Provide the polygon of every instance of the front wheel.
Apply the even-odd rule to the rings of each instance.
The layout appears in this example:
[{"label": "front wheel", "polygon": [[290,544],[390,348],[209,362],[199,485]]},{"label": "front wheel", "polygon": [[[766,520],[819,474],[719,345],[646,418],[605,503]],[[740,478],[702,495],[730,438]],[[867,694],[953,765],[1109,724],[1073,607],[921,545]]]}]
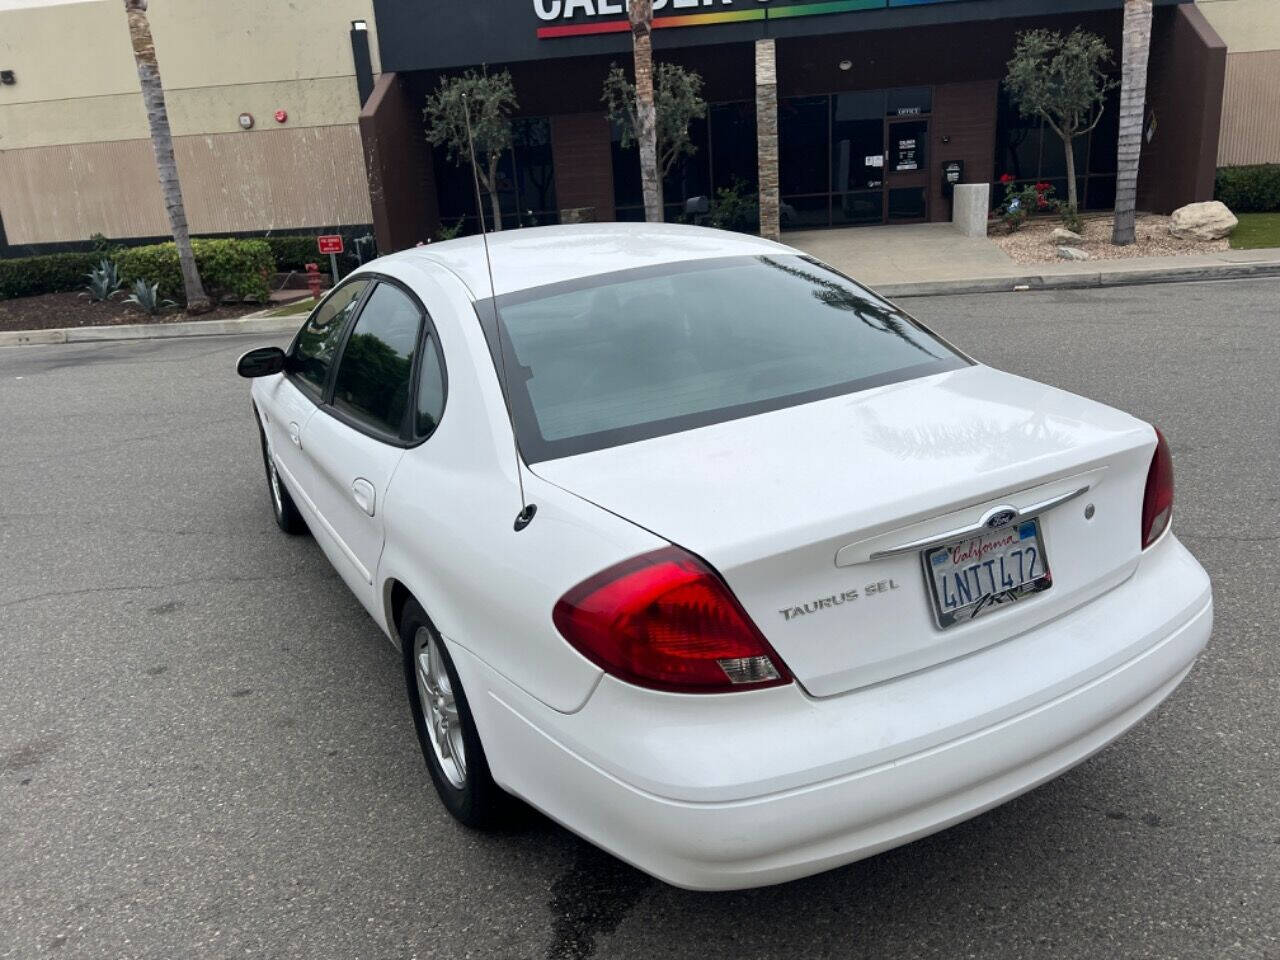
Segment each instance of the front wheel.
[{"label": "front wheel", "polygon": [[307,528],[304,520],[279,474],[275,464],[270,443],[262,426],[259,421],[260,440],[269,493],[275,519],[280,528],[290,534],[300,534],[306,532]]},{"label": "front wheel", "polygon": [[505,818],[509,797],[493,781],[468,702],[445,644],[419,604],[411,599],[406,604],[398,626],[405,657],[406,686],[413,719],[426,764],[442,803],[455,818],[469,827],[490,827]]}]

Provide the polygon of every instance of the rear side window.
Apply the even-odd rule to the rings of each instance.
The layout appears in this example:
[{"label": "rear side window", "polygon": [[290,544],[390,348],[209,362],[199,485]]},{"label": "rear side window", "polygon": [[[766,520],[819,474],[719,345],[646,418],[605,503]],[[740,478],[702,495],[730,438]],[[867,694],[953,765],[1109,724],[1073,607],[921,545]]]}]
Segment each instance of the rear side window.
[{"label": "rear side window", "polygon": [[413,361],[422,318],[420,309],[406,294],[394,285],[383,282],[376,287],[362,310],[343,351],[336,376],[332,401],[334,407],[356,420],[378,431],[397,437],[401,436],[409,404]]},{"label": "rear side window", "polygon": [[348,319],[368,285],[367,280],[355,280],[339,288],[317,309],[298,336],[290,369],[312,388],[317,397],[323,392],[329,372],[341,340],[341,335]]},{"label": "rear side window", "polygon": [[[490,345],[506,348],[512,411],[523,454],[536,461],[618,445],[963,367],[966,361],[886,301],[812,260],[792,255],[735,257],[635,269],[506,295],[498,299],[502,338],[490,337]],[[477,305],[483,323],[494,311]]]},{"label": "rear side window", "polygon": [[417,400],[415,435],[419,438],[429,437],[436,428],[442,415],[445,401],[445,373],[437,339],[434,332],[426,338],[426,344],[420,367]]}]

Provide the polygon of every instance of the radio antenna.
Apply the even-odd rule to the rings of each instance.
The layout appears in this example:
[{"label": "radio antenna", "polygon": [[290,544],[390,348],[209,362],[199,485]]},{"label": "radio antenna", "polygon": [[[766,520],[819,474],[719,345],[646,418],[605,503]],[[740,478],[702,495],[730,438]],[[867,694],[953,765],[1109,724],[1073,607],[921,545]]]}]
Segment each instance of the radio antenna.
[{"label": "radio antenna", "polygon": [[501,385],[512,433],[516,473],[521,504],[521,509],[514,522],[514,531],[519,532],[529,525],[537,510],[536,505],[528,503],[525,495],[519,447],[511,404],[505,358],[506,352],[503,343],[503,331],[498,309],[491,257],[487,240],[487,229],[484,216],[473,135],[467,93],[462,93],[462,100],[473,179],[474,193],[490,289],[490,301],[493,311],[493,320],[499,357],[499,369]]}]

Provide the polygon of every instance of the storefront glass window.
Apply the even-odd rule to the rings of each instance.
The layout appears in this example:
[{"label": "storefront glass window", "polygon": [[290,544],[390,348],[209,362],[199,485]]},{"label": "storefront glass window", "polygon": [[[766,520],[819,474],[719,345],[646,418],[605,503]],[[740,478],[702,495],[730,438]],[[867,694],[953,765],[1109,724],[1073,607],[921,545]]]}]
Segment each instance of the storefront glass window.
[{"label": "storefront glass window", "polygon": [[801,195],[829,193],[830,183],[828,167],[829,145],[829,96],[783,99],[779,105],[779,165],[780,191],[783,197]]},{"label": "storefront glass window", "polygon": [[758,188],[758,166],[755,107],[753,102],[713,104],[710,108],[710,159],[712,188],[716,191],[740,182],[748,193],[755,193]]},{"label": "storefront glass window", "polygon": [[[1012,174],[1015,187],[1035,182],[1049,182],[1055,189],[1055,196],[1063,200],[1067,198],[1066,159],[1062,141],[1042,120],[1023,118],[1001,89],[997,127],[996,176]],[[1100,124],[1090,133],[1077,138],[1073,144],[1079,201],[1082,209],[1109,209],[1114,206],[1116,158],[1118,135],[1118,91],[1111,92]],[[1005,186],[997,182],[993,188],[992,205],[1002,202]]]},{"label": "storefront glass window", "polygon": [[884,168],[884,91],[871,91],[839,94],[832,96],[832,188],[835,192],[872,190],[882,187]]},{"label": "storefront glass window", "polygon": [[[549,117],[526,117],[513,120],[513,149],[505,152],[500,163],[497,179],[499,199],[505,227],[553,224],[559,221],[551,147]],[[463,234],[478,232],[472,175],[469,165],[449,160],[445,149],[437,147],[432,154],[441,223],[451,228],[461,220]],[[486,193],[482,197],[486,221],[490,218],[489,198]]]}]

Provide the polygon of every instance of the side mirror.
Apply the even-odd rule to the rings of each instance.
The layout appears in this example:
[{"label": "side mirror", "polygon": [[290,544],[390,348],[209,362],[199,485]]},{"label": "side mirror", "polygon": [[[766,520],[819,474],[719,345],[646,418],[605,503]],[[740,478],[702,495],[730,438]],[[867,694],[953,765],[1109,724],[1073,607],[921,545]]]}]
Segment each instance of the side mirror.
[{"label": "side mirror", "polygon": [[286,360],[286,354],[281,348],[274,346],[250,350],[240,357],[237,363],[237,372],[241,377],[252,378],[267,376],[282,372],[285,368]]},{"label": "side mirror", "polygon": [[697,196],[686,199],[685,203],[685,209],[684,211],[686,215],[704,215],[709,213],[710,206],[708,197],[704,196]]}]

